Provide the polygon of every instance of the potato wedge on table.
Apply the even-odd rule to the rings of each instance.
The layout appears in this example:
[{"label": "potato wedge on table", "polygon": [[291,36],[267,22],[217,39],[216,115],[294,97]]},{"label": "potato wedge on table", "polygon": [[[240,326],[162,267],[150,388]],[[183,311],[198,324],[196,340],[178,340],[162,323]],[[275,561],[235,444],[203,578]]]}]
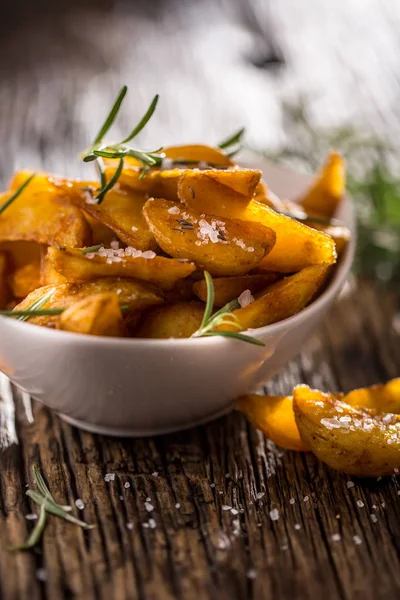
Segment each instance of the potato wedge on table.
[{"label": "potato wedge on table", "polygon": [[345,164],[341,155],[337,152],[331,152],[325,164],[323,165],[314,182],[306,193],[297,200],[301,204],[307,214],[331,218],[333,217],[344,194],[346,181]]},{"label": "potato wedge on table", "polygon": [[145,338],[157,338],[161,339],[174,338],[188,338],[200,327],[205,309],[205,305],[199,302],[180,302],[157,307],[145,315],[136,334],[136,337]]},{"label": "potato wedge on table", "polygon": [[[293,390],[295,419],[302,439],[319,459],[337,470],[360,477],[375,477],[394,474],[400,467],[400,422],[398,386],[391,383],[396,389],[397,397],[395,403],[390,402],[391,393],[382,386],[353,391],[349,395],[325,393],[302,385]],[[348,397],[352,404],[347,401]]]},{"label": "potato wedge on table", "polygon": [[295,419],[293,408],[293,397],[289,396],[267,396],[251,394],[247,394],[239,398],[236,402],[236,409],[243,413],[253,426],[260,430],[270,439],[278,445],[289,450],[304,451],[310,450],[308,446],[301,438]]},{"label": "potato wedge on table", "polygon": [[62,313],[58,324],[58,328],[65,331],[101,336],[114,337],[121,337],[124,332],[124,325],[123,318],[119,302],[119,298],[115,292],[104,292],[98,294],[92,295],[77,302],[68,308]]},{"label": "potato wedge on table", "polygon": [[79,204],[83,211],[106,226],[123,242],[139,250],[152,250],[156,249],[157,245],[144,217],[142,211],[144,205],[146,201],[143,195],[118,188],[113,188],[106,195],[103,201],[100,205],[95,203],[89,202],[82,197]]},{"label": "potato wedge on table", "polygon": [[[232,312],[240,325],[240,330],[254,329],[275,323],[296,314],[308,304],[324,282],[327,271],[328,265],[323,264],[305,268],[296,274],[274,283],[259,293],[254,301],[245,307],[236,310]],[[216,330],[224,330],[237,331],[238,327],[227,325],[220,325]]]},{"label": "potato wedge on table", "polygon": [[206,269],[214,276],[242,275],[254,268],[266,254],[270,252],[275,242],[275,232],[256,223],[248,223],[229,219],[219,220],[211,215],[197,213],[178,204],[161,199],[149,199],[145,205],[144,210],[144,215],[155,238],[160,247],[168,254],[176,258],[184,258],[194,261],[198,267]]},{"label": "potato wedge on table", "polygon": [[6,254],[0,251],[0,310],[5,309],[7,305],[11,298],[11,293],[9,288],[7,275],[8,275],[9,262]]},{"label": "potato wedge on table", "polygon": [[[128,319],[130,311],[140,311],[163,303],[164,299],[160,292],[153,286],[145,283],[130,279],[114,277],[115,278],[100,278],[94,281],[82,283],[68,283],[38,288],[24,299],[20,304],[15,307],[16,310],[27,310],[36,302],[49,294],[48,298],[41,308],[66,308],[90,296],[102,293],[113,292],[118,296],[120,305],[129,307],[127,315]],[[53,328],[59,320],[59,316],[30,317],[28,322]]]},{"label": "potato wedge on table", "polygon": [[181,201],[202,213],[203,212],[214,214],[213,208],[220,203],[228,210],[230,204],[236,201],[244,204],[252,198],[254,194],[261,177],[261,171],[250,169],[237,169],[222,170],[214,169],[201,171],[197,169],[187,170],[183,173],[179,181],[178,190],[178,195]]},{"label": "potato wedge on table", "polygon": [[196,269],[194,264],[187,262],[183,263],[173,259],[155,255],[152,251],[145,252],[143,256],[126,255],[109,258],[98,253],[90,253],[82,254],[81,250],[72,249],[62,250],[51,246],[48,251],[47,257],[54,268],[71,282],[87,281],[103,277],[126,277],[133,278],[148,282],[166,290],[172,289],[177,281],[191,274]]},{"label": "potato wedge on table", "polygon": [[[246,275],[235,277],[222,277],[213,279],[214,289],[214,306],[220,308],[232,300],[239,297],[244,290],[249,290],[253,294],[263,289],[267,286],[275,282],[280,276],[275,273],[262,273],[264,274]],[[206,303],[207,297],[207,286],[204,279],[193,284],[193,290],[200,300]]]},{"label": "potato wedge on table", "polygon": [[[239,219],[258,223],[273,230],[276,234],[276,242],[273,248],[262,260],[259,266],[264,270],[288,273],[299,271],[308,266],[324,262],[332,265],[336,260],[337,256],[334,242],[330,236],[314,229],[289,217],[275,211],[265,204],[237,195],[233,201],[225,203],[222,197],[214,196],[209,199],[206,204],[210,213],[224,218]],[[180,192],[180,199],[190,208],[197,211],[202,211],[200,199],[195,195],[191,194],[190,191],[184,194]]]},{"label": "potato wedge on table", "polygon": [[[51,184],[48,177],[37,175],[22,192],[0,215],[0,242],[7,241],[34,241],[42,244],[75,247],[81,247],[91,242],[90,229],[80,209],[70,203],[68,196]],[[0,199],[1,205],[10,197],[11,192],[5,192]]]}]

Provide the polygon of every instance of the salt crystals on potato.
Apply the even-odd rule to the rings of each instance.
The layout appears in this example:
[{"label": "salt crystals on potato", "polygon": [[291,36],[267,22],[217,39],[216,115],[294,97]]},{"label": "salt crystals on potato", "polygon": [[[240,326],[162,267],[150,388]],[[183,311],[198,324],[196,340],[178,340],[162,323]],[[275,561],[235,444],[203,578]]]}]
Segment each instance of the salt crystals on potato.
[{"label": "salt crystals on potato", "polygon": [[215,276],[242,275],[254,268],[267,253],[271,251],[275,242],[275,232],[257,223],[247,223],[242,221],[227,219],[221,220],[211,215],[198,213],[175,203],[160,199],[149,199],[144,207],[144,215],[155,238],[160,247],[168,254],[176,258],[187,258],[195,263],[199,267],[205,269]]}]

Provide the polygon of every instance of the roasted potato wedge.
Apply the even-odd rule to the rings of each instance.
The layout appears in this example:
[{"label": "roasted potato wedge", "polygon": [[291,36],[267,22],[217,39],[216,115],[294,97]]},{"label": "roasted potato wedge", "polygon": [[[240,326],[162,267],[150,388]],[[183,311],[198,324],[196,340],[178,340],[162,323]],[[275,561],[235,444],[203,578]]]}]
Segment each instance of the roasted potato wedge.
[{"label": "roasted potato wedge", "polygon": [[[164,302],[162,294],[152,285],[130,279],[114,277],[116,278],[100,278],[94,281],[82,283],[68,283],[38,288],[24,299],[20,304],[15,307],[16,310],[27,310],[34,303],[51,291],[51,297],[43,304],[42,308],[63,308],[68,307],[90,296],[102,293],[113,292],[118,296],[120,305],[130,307],[127,314],[129,318],[129,313],[146,309]],[[28,322],[53,328],[59,320],[60,316],[43,316],[30,318]]]},{"label": "roasted potato wedge", "polygon": [[337,152],[331,152],[326,162],[317,176],[312,186],[298,201],[302,206],[307,214],[331,218],[335,213],[345,191],[346,178],[344,161],[341,155]]},{"label": "roasted potato wedge", "polygon": [[218,214],[218,210],[214,210],[216,205],[223,204],[223,210],[228,211],[231,204],[236,202],[240,205],[246,205],[253,196],[261,177],[261,171],[249,169],[240,169],[224,170],[212,169],[203,171],[197,170],[186,170],[182,175],[179,181],[178,188],[178,194],[180,201],[199,213]]},{"label": "roasted potato wedge", "polygon": [[7,305],[11,298],[11,295],[8,283],[7,274],[8,276],[8,257],[4,252],[0,252],[0,310],[5,309]]},{"label": "roasted potato wedge", "polygon": [[351,234],[350,230],[346,226],[338,225],[326,225],[326,226],[319,224],[314,223],[310,223],[310,226],[323,232],[331,237],[334,241],[336,246],[336,251],[339,258],[342,255],[348,244],[351,238]]},{"label": "roasted potato wedge", "polygon": [[118,188],[113,188],[106,195],[103,201],[100,205],[87,202],[81,195],[79,204],[82,209],[93,218],[99,221],[110,229],[123,242],[141,251],[151,250],[155,250],[157,245],[144,217],[142,211],[144,205],[146,201],[143,195]]},{"label": "roasted potato wedge", "polygon": [[79,301],[69,307],[61,314],[58,326],[61,330],[92,335],[114,337],[121,337],[124,332],[124,324],[119,302],[119,298],[115,292],[106,292],[89,296]]},{"label": "roasted potato wedge", "polygon": [[289,450],[304,451],[310,450],[308,446],[301,438],[296,423],[293,408],[293,397],[289,396],[266,396],[251,394],[247,394],[239,398],[236,402],[236,409],[243,413],[253,426],[262,431],[271,440],[278,445]]},{"label": "roasted potato wedge", "polygon": [[64,251],[51,246],[48,251],[47,257],[56,271],[62,274],[69,282],[78,282],[87,281],[103,277],[127,277],[149,282],[163,289],[172,289],[177,281],[191,274],[195,269],[195,265],[188,262],[184,263],[174,259],[156,256],[154,252],[148,251],[149,255],[135,257],[131,255],[110,259],[97,253],[83,254],[81,250],[68,249]]},{"label": "roasted potato wedge", "polygon": [[217,166],[228,167],[234,165],[233,161],[220,149],[206,145],[197,144],[193,145],[182,145],[166,147],[162,150],[167,158],[179,163],[181,160],[183,164],[190,166],[198,166],[198,163],[202,163],[212,167]]},{"label": "roasted potato wedge", "polygon": [[265,204],[270,207],[279,212],[285,212],[285,205],[283,201],[270,190],[265,182],[261,180],[257,185],[253,199],[254,200],[262,204]]},{"label": "roasted potato wedge", "polygon": [[[90,229],[81,211],[78,207],[71,205],[67,196],[55,186],[50,183],[48,177],[37,175],[17,198],[0,215],[0,242],[7,241],[34,241],[40,244],[55,245],[74,247],[81,247],[91,242]],[[0,205],[9,198],[12,192],[7,192],[0,197]]]},{"label": "roasted potato wedge", "polygon": [[[297,313],[305,307],[311,300],[325,280],[328,265],[323,264],[306,268],[294,275],[285,278],[267,287],[257,295],[255,301],[245,307],[236,310],[231,313],[237,318],[241,330],[259,328],[285,319]],[[238,331],[237,327],[223,324],[216,329]]]},{"label": "roasted potato wedge", "polygon": [[144,215],[155,238],[160,247],[168,254],[177,258],[185,258],[193,261],[201,268],[207,269],[214,276],[243,275],[255,267],[266,253],[270,252],[275,242],[275,232],[256,223],[249,223],[227,219],[222,222],[210,215],[202,215],[188,209],[183,210],[181,205],[161,199],[149,199],[144,206]]},{"label": "roasted potato wedge", "polygon": [[[160,197],[173,201],[177,201],[178,197],[178,183],[185,170],[178,168],[167,170],[153,170],[146,174],[146,177],[141,177],[142,169],[136,166],[131,166],[125,165],[119,179],[119,183],[122,190],[128,190],[137,194],[141,194],[143,198],[147,198],[151,196]],[[110,161],[108,161],[109,166],[106,167],[105,172],[107,179],[111,178],[115,171],[118,165],[118,160],[115,165],[110,165]]]},{"label": "roasted potato wedge", "polygon": [[151,310],[148,314],[145,315],[137,332],[136,336],[143,338],[157,338],[161,339],[174,338],[188,338],[200,327],[205,309],[205,305],[199,302],[178,302],[178,303],[161,306]]},{"label": "roasted potato wedge", "polygon": [[[273,230],[276,234],[276,242],[273,248],[262,260],[259,266],[266,271],[276,271],[284,273],[290,273],[298,271],[308,266],[324,262],[330,264],[335,263],[337,256],[334,242],[330,236],[314,229],[287,216],[276,212],[265,204],[253,200],[249,201],[242,196],[237,196],[226,204],[216,196],[211,196],[207,202],[207,207],[210,213],[225,218],[238,219],[246,221],[257,222]],[[181,194],[180,198],[190,209],[199,210],[199,201],[190,193]]]},{"label": "roasted potato wedge", "polygon": [[41,261],[35,261],[22,266],[13,271],[9,278],[9,283],[13,296],[18,299],[24,298],[35,289],[41,286]]},{"label": "roasted potato wedge", "polygon": [[[366,390],[356,390],[347,395],[326,393],[311,389],[305,385],[298,386],[293,390],[295,419],[302,439],[319,459],[337,470],[360,477],[373,477],[391,475],[400,468],[400,412],[392,412],[393,408],[399,409],[399,379],[394,385],[391,381],[388,386],[375,386]],[[395,391],[392,398],[391,385]],[[347,401],[348,396],[352,404]]]},{"label": "roasted potato wedge", "polygon": [[[235,277],[226,277],[216,278],[213,280],[214,288],[214,306],[220,308],[232,300],[239,297],[242,292],[248,289],[253,294],[265,288],[276,281],[280,276],[275,273],[264,273],[257,275],[247,275]],[[207,298],[207,287],[204,279],[193,284],[193,291],[201,301],[206,302]]]}]

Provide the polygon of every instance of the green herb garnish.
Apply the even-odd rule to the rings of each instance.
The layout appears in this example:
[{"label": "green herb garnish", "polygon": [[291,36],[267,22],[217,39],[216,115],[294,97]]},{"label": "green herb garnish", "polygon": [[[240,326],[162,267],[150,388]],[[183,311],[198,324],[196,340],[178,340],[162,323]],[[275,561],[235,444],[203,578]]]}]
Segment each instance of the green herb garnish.
[{"label": "green herb garnish", "polygon": [[241,326],[236,316],[231,313],[240,306],[237,300],[231,301],[213,315],[212,314],[214,302],[214,285],[211,275],[205,270],[204,275],[207,288],[207,301],[202,321],[200,327],[191,337],[193,338],[215,336],[219,336],[232,338],[260,346],[266,345],[259,339],[234,331],[214,330],[216,326],[227,325],[234,326],[239,330]]},{"label": "green herb garnish", "polygon": [[[57,307],[46,309],[37,308],[33,308],[34,304],[31,308],[20,310],[0,310],[0,316],[14,317],[22,321],[27,321],[30,317],[51,316],[57,316],[61,314],[66,311],[66,308]],[[129,306],[123,304],[120,308],[121,312],[125,312],[129,310]],[[49,299],[47,297],[43,303]]]},{"label": "green herb garnish", "polygon": [[1,205],[0,206],[0,214],[18,197],[29,184],[32,180],[35,177],[36,173],[34,173],[26,179],[9,198]]},{"label": "green herb garnish", "polygon": [[[54,288],[50,290],[40,298],[32,304],[29,308],[24,311],[18,311],[21,313],[18,318],[19,320],[23,321],[27,321],[32,316],[50,299],[54,292]],[[1,315],[10,311],[0,311]],[[14,313],[16,317],[17,316],[15,311]]]},{"label": "green herb garnish", "polygon": [[242,146],[242,140],[245,133],[245,128],[243,127],[231,136],[225,140],[218,144],[219,148],[226,151],[226,153],[230,158],[239,152]]},{"label": "green herb garnish", "polygon": [[57,516],[67,521],[85,529],[92,529],[95,527],[76,518],[69,514],[72,509],[70,506],[65,506],[61,505],[56,502],[44,480],[42,474],[37,466],[33,466],[33,476],[39,491],[28,489],[26,493],[40,508],[39,519],[25,543],[11,548],[17,551],[24,551],[33,548],[40,540],[43,534],[47,520],[47,515],[50,514]]},{"label": "green herb garnish", "polygon": [[104,244],[99,244],[90,247],[84,248],[81,252],[82,255],[88,254],[93,252],[93,253],[97,252],[102,248],[104,247]]},{"label": "green herb garnish", "polygon": [[[146,112],[139,122],[132,130],[129,135],[120,142],[116,143],[108,143],[104,141],[104,138],[109,131],[117,116],[128,89],[125,85],[121,90],[116,99],[113,106],[100,129],[92,145],[88,149],[83,152],[81,156],[84,162],[89,162],[96,161],[97,167],[99,171],[101,183],[101,187],[96,196],[98,203],[101,203],[105,195],[115,184],[118,180],[122,171],[124,162],[124,158],[129,156],[138,160],[143,165],[141,176],[145,175],[149,167],[160,165],[164,156],[161,152],[162,148],[149,152],[133,148],[128,145],[144,128],[152,116],[156,108],[158,102],[159,96],[155,96]],[[120,162],[117,169],[109,182],[106,182],[104,171],[101,158],[119,158]]]}]

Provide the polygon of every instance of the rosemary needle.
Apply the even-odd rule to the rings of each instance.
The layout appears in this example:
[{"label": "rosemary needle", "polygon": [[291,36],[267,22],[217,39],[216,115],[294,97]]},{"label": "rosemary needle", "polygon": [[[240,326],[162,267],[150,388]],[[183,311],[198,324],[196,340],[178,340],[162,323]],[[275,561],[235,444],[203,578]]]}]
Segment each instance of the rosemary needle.
[{"label": "rosemary needle", "polygon": [[40,508],[39,518],[25,543],[21,544],[23,545],[13,546],[11,549],[15,551],[25,551],[33,548],[40,540],[44,531],[46,525],[47,519],[47,514],[46,509],[43,503]]},{"label": "rosemary needle", "polygon": [[214,302],[214,286],[212,276],[206,271],[204,271],[204,277],[206,282],[207,292],[207,298],[206,305],[202,321],[198,330],[192,334],[191,338],[218,336],[223,337],[232,338],[259,346],[266,346],[261,340],[241,333],[233,331],[215,330],[216,327],[225,325],[234,326],[239,330],[241,326],[236,316],[231,312],[239,307],[238,301],[234,300],[228,303],[213,315],[212,313]]},{"label": "rosemary needle", "polygon": [[35,177],[36,173],[33,173],[31,176],[26,179],[10,197],[1,205],[0,206],[0,214],[18,197],[29,184],[32,180]]}]

